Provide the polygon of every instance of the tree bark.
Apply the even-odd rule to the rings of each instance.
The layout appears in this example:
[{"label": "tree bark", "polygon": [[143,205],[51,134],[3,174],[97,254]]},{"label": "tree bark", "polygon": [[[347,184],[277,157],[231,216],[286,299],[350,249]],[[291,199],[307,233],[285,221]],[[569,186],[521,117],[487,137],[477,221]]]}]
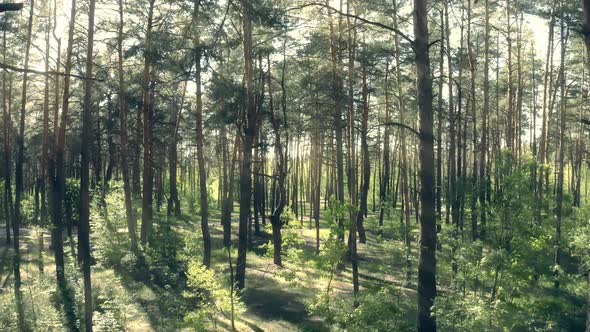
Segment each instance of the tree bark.
[{"label": "tree bark", "polygon": [[256,136],[258,117],[254,95],[252,61],[252,23],[250,13],[251,9],[247,1],[242,0],[243,18],[242,16],[243,32],[244,64],[245,73],[244,77],[247,99],[245,111],[242,115],[242,154],[240,172],[240,212],[238,237],[239,237],[237,262],[236,271],[236,280],[238,289],[244,289],[245,285],[247,242],[247,232],[250,215],[252,192],[252,181],[251,170],[252,152],[254,140]]},{"label": "tree bark", "polygon": [[551,103],[551,99],[550,94],[552,90],[553,55],[554,29],[555,15],[553,9],[555,2],[553,3],[549,26],[548,41],[545,68],[542,117],[542,129],[540,141],[540,145],[538,163],[541,164],[539,171],[538,193],[541,200],[543,198],[544,190],[544,180],[548,170],[546,170],[544,165],[547,163],[548,153],[548,137],[549,125],[548,108],[552,108],[547,104]]},{"label": "tree bark", "polygon": [[471,213],[472,239],[473,241],[477,240],[479,236],[477,220],[478,217],[477,212],[477,204],[478,198],[476,194],[479,187],[477,182],[478,176],[478,161],[477,155],[478,151],[477,142],[478,138],[477,131],[476,96],[475,83],[476,67],[473,48],[471,38],[472,5],[471,0],[468,0],[468,14],[467,25],[468,23],[467,39],[469,63],[470,75],[470,91],[472,126],[473,131],[472,134],[473,149],[472,154],[473,158],[471,186],[472,191],[471,200]]},{"label": "tree bark", "polygon": [[457,118],[455,114],[453,91],[453,81],[452,58],[450,43],[450,35],[449,6],[449,1],[447,0],[444,4],[445,17],[444,22],[446,34],[446,41],[448,76],[449,124],[449,197],[451,204],[451,223],[457,227],[459,223],[459,200],[457,196],[457,156],[456,151],[457,147],[456,132],[456,124]]},{"label": "tree bark", "polygon": [[487,218],[486,209],[487,165],[487,138],[488,126],[487,122],[489,111],[489,49],[490,27],[489,21],[490,15],[489,0],[485,0],[485,20],[484,43],[483,85],[483,101],[482,118],[481,139],[479,173],[479,192],[480,214],[480,231],[479,236],[481,239],[485,239],[486,233],[486,222]]},{"label": "tree bark", "polygon": [[78,229],[79,252],[82,262],[82,267],[84,283],[84,304],[85,312],[84,319],[85,331],[90,332],[93,330],[93,326],[92,319],[93,313],[91,281],[91,274],[90,233],[90,174],[89,170],[91,138],[92,132],[92,93],[93,83],[92,79],[93,61],[94,27],[95,0],[90,0],[89,4],[88,25],[88,44],[87,49],[85,71],[84,94],[82,124],[82,146],[80,194],[80,221]]},{"label": "tree bark", "polygon": [[420,125],[420,149],[419,153],[420,165],[420,182],[421,186],[420,193],[421,212],[420,225],[420,244],[418,270],[418,332],[436,331],[436,318],[432,314],[432,307],[436,294],[436,224],[434,188],[434,166],[432,88],[432,80],[430,70],[428,21],[426,0],[414,0],[414,33],[415,39],[414,44],[417,80],[416,86]]},{"label": "tree bark", "polygon": [[[63,214],[68,211],[63,211],[63,204],[65,196],[65,165],[64,161],[65,145],[65,135],[69,110],[70,86],[70,74],[72,67],[72,53],[74,41],[75,17],[76,19],[77,7],[76,0],[72,0],[68,36],[68,44],[66,52],[66,59],[64,69],[64,85],[62,101],[62,108],[61,117],[59,121],[59,128],[55,135],[56,144],[55,145],[54,154],[49,162],[49,172],[54,178],[50,183],[52,193],[50,197],[52,200],[52,218],[53,222],[52,243],[56,267],[56,274],[58,286],[62,289],[66,288],[63,245]],[[68,316],[71,327],[76,325],[71,321],[75,320],[73,312],[69,312]]]},{"label": "tree bark", "polygon": [[[274,144],[276,162],[275,167],[275,175],[277,183],[276,204],[271,216],[271,220],[274,250],[273,263],[278,266],[282,266],[282,239],[281,230],[284,223],[281,219],[281,215],[287,202],[286,196],[287,160],[287,153],[284,148],[281,138],[281,123],[280,119],[274,110],[273,103],[273,99],[270,54],[267,59],[268,69],[267,79],[269,95],[269,106],[273,131],[275,137]],[[286,118],[282,119],[286,122]]]},{"label": "tree bark", "polygon": [[[11,245],[11,233],[10,226],[14,223],[13,219],[14,215],[12,197],[11,178],[12,163],[11,158],[11,137],[10,133],[12,129],[11,114],[11,97],[7,91],[6,84],[7,80],[6,71],[2,71],[2,90],[3,126],[3,135],[4,157],[3,169],[4,187],[4,213],[6,221],[6,243]],[[3,61],[6,62],[6,54],[7,50],[6,43],[6,28],[3,32]],[[12,87],[12,74],[9,74],[9,90],[11,96]]]},{"label": "tree bark", "polygon": [[126,217],[127,226],[131,242],[131,248],[133,252],[138,252],[137,235],[137,223],[135,213],[132,204],[132,191],[130,181],[130,173],[128,161],[128,155],[129,151],[128,146],[126,112],[126,94],[123,64],[123,43],[124,15],[123,0],[118,0],[119,20],[117,42],[118,68],[119,92],[118,90],[119,109],[121,164],[124,187],[124,193]]},{"label": "tree bark", "polygon": [[[172,142],[169,149],[169,185],[170,197],[168,198],[167,213],[169,215],[173,213],[178,217],[181,213],[181,209],[178,190],[177,181],[178,157],[178,134],[180,127],[180,123],[182,116],[187,88],[187,82],[184,83],[182,95],[179,104],[174,112],[173,122],[174,124],[174,133]],[[181,179],[182,181],[182,174]]]},{"label": "tree bark", "polygon": [[[437,136],[436,163],[437,167],[436,172],[436,210],[438,223],[437,226],[437,234],[440,234],[442,227],[442,209],[443,183],[443,146],[443,97],[444,71],[444,46],[443,42],[445,35],[444,14],[444,10],[441,10],[440,15],[441,24],[440,25],[440,41],[439,64],[438,94],[437,125]],[[437,250],[441,251],[441,245],[439,241]]]},{"label": "tree bark", "polygon": [[366,237],[364,225],[364,216],[366,215],[368,208],[368,203],[367,205],[371,171],[370,166],[370,159],[368,142],[367,138],[368,132],[368,119],[369,109],[368,96],[369,92],[368,90],[366,68],[364,65],[362,69],[363,81],[362,93],[363,97],[363,110],[361,120],[361,134],[362,170],[362,176],[361,193],[360,212],[357,218],[357,226],[360,243],[366,243]]},{"label": "tree bark", "polygon": [[199,171],[200,204],[201,224],[201,228],[203,239],[203,265],[209,268],[211,261],[211,241],[208,224],[208,200],[207,177],[205,166],[204,153],[203,118],[202,96],[201,87],[201,51],[199,25],[200,13],[199,8],[200,4],[200,0],[195,0],[194,5],[193,19],[196,26],[196,32],[194,41],[195,59],[196,103],[196,132],[197,160]]},{"label": "tree bark", "polygon": [[[564,172],[564,160],[566,120],[566,106],[567,108],[565,85],[566,44],[569,36],[569,27],[565,26],[563,8],[562,9],[561,18],[560,37],[561,43],[560,84],[559,131],[559,143],[558,160],[559,160],[555,211],[556,217],[555,259],[555,265],[554,276],[555,274],[554,287],[560,288],[560,272],[559,272],[561,261],[561,235],[563,200]],[[562,0],[561,4],[562,8],[564,4]]]},{"label": "tree bark", "polygon": [[[385,126],[383,137],[383,157],[382,161],[383,167],[383,175],[381,178],[379,190],[380,198],[380,202],[379,219],[378,223],[379,227],[378,233],[382,235],[382,230],[385,211],[385,207],[387,203],[387,187],[390,181],[390,126]],[[389,123],[391,119],[389,104],[389,62],[387,60],[385,70],[384,86],[385,102],[385,123]]]},{"label": "tree bark", "polygon": [[[584,33],[584,40],[586,48],[586,63],[590,73],[590,0],[582,0],[583,15],[584,21],[583,31]],[[587,278],[588,282],[587,301],[586,326],[586,332],[590,332],[590,274],[589,272]]]},{"label": "tree bark", "polygon": [[[351,17],[347,15],[348,43],[348,86],[349,90],[348,135],[348,154],[349,171],[348,178],[350,202],[353,207],[357,211],[351,210],[350,215],[351,224],[349,234],[349,245],[352,274],[354,302],[354,306],[358,306],[357,298],[359,291],[357,244],[357,234],[359,222],[362,223],[362,219],[364,211],[362,206],[359,206],[358,197],[357,176],[356,145],[355,137],[354,114],[354,66],[356,47],[356,30],[352,28]],[[351,14],[351,7],[353,0],[347,0],[347,13]],[[363,91],[364,99],[369,91]],[[363,107],[368,109],[368,104]],[[366,86],[362,89],[366,90]],[[368,182],[367,184],[367,192],[368,190]]]},{"label": "tree bark", "polygon": [[512,44],[511,30],[512,30],[510,17],[511,13],[510,0],[506,0],[506,21],[507,31],[506,35],[507,49],[508,87],[507,114],[508,117],[506,130],[507,134],[507,146],[511,151],[513,157],[516,156],[515,141],[515,118],[513,104],[514,94],[513,79]]},{"label": "tree bark", "polygon": [[[335,199],[340,204],[344,204],[344,168],[343,135],[342,112],[343,107],[341,99],[343,94],[342,79],[340,73],[340,51],[338,45],[340,45],[340,35],[336,36],[331,14],[329,14],[330,38],[330,49],[332,77],[332,96],[335,102],[335,107],[333,115],[333,121],[335,137],[336,176],[336,192]],[[338,218],[338,238],[344,242],[344,223],[342,218]],[[326,0],[326,6],[330,2]],[[344,267],[340,263],[339,268]]]},{"label": "tree bark", "polygon": [[[13,222],[13,248],[14,252],[13,261],[13,268],[15,288],[15,296],[17,299],[21,298],[20,288],[21,284],[20,263],[20,225],[23,221],[23,217],[21,207],[24,188],[23,170],[25,158],[24,143],[26,111],[28,75],[25,71],[23,78],[19,126],[19,132],[16,139],[17,147],[17,154],[15,174],[15,214]],[[34,10],[34,0],[30,4],[30,8],[27,31],[27,38],[25,44],[24,70],[28,70]],[[23,328],[24,321],[23,312],[18,310],[19,315],[18,320],[20,327]]]},{"label": "tree bark", "polygon": [[153,194],[153,181],[151,153],[151,97],[152,95],[150,90],[151,80],[151,45],[153,21],[153,13],[155,0],[149,0],[149,4],[145,42],[145,46],[146,50],[144,54],[143,83],[143,176],[142,218],[141,233],[141,245],[146,247],[152,226],[152,216],[153,212],[152,208]]},{"label": "tree bark", "polygon": [[[399,36],[395,35],[394,40],[395,66],[397,90],[397,95],[399,114],[399,120],[402,125],[399,136],[400,152],[399,178],[398,183],[401,183],[402,205],[401,225],[402,227],[405,246],[405,265],[406,273],[405,284],[409,285],[411,278],[411,234],[410,230],[411,204],[409,177],[408,170],[409,172],[407,141],[405,133],[406,112],[402,84],[402,74],[400,62],[401,50],[399,40]],[[397,15],[394,19],[394,26],[398,25]],[[397,11],[397,1],[394,1],[394,10]]]}]

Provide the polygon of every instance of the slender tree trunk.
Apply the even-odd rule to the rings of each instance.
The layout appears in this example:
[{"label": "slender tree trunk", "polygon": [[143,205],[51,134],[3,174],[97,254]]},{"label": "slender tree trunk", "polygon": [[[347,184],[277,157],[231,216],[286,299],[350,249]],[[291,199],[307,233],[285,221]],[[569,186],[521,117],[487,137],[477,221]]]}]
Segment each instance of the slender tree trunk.
[{"label": "slender tree trunk", "polygon": [[240,212],[238,238],[239,236],[236,276],[237,285],[238,289],[243,289],[245,285],[247,241],[247,235],[248,223],[250,218],[252,183],[251,169],[252,153],[253,146],[257,131],[257,124],[258,120],[253,83],[252,56],[253,52],[252,35],[252,23],[250,14],[251,8],[242,0],[242,10],[244,61],[244,79],[247,97],[246,111],[242,114],[243,124],[242,155],[240,173]]},{"label": "slender tree trunk", "polygon": [[151,45],[153,21],[153,15],[155,0],[149,0],[149,5],[147,21],[147,27],[145,39],[145,47],[148,51],[144,52],[143,85],[143,177],[142,217],[141,234],[141,243],[144,247],[147,245],[152,226],[152,219],[153,211],[152,207],[153,195],[153,182],[151,150],[151,109],[152,97],[150,85],[151,85],[151,77],[150,73],[151,69]]},{"label": "slender tree trunk", "polygon": [[235,136],[235,140],[233,146],[233,150],[231,162],[229,159],[229,149],[226,141],[226,158],[229,170],[229,179],[225,181],[227,183],[222,210],[221,221],[223,225],[223,238],[224,246],[229,247],[231,244],[231,216],[233,209],[233,204],[234,182],[235,166],[239,149],[240,141],[240,136],[238,131]]},{"label": "slender tree trunk", "polygon": [[486,173],[487,169],[487,138],[488,126],[487,122],[489,111],[489,48],[490,26],[489,22],[490,16],[489,0],[485,0],[485,21],[484,44],[483,85],[483,101],[482,118],[481,139],[479,173],[479,191],[480,213],[480,232],[479,236],[483,239],[485,239],[486,233],[486,223],[487,219],[486,210],[486,197],[487,177]]},{"label": "slender tree trunk", "polygon": [[432,307],[436,294],[436,224],[434,186],[434,159],[432,93],[432,80],[430,71],[428,19],[427,14],[427,0],[414,0],[414,31],[415,39],[414,44],[417,80],[416,88],[420,122],[420,147],[419,151],[420,167],[420,182],[421,186],[420,193],[421,212],[420,227],[420,250],[418,268],[418,332],[436,331],[436,320],[432,313]]},{"label": "slender tree trunk", "polygon": [[[552,7],[551,18],[549,24],[549,28],[545,68],[542,118],[542,129],[540,141],[540,148],[538,161],[541,165],[539,172],[539,177],[538,188],[539,198],[542,199],[544,191],[544,182],[545,176],[548,172],[544,166],[547,162],[548,154],[548,138],[549,124],[548,111],[550,100],[550,94],[552,90],[553,55],[554,31],[554,27],[555,15],[553,9],[555,2],[554,2]],[[537,222],[541,222],[540,218]]]},{"label": "slender tree trunk", "polygon": [[169,186],[170,196],[168,200],[168,204],[167,213],[169,214],[173,213],[178,217],[181,213],[181,209],[178,191],[177,182],[178,156],[178,134],[180,127],[180,123],[182,116],[187,88],[187,82],[185,82],[180,103],[176,108],[173,119],[174,123],[174,134],[172,143],[169,150]]},{"label": "slender tree trunk", "polygon": [[[359,207],[357,191],[357,167],[355,147],[354,106],[353,96],[354,80],[354,66],[356,46],[356,30],[352,28],[351,19],[347,16],[348,40],[348,54],[349,58],[348,67],[349,109],[348,119],[349,123],[348,129],[349,175],[348,177],[350,201],[353,207]],[[363,208],[362,203],[359,209],[350,213],[351,219],[351,225],[349,235],[349,242],[350,258],[352,267],[353,293],[356,298],[359,292],[358,267],[357,246],[356,240],[359,218],[361,218],[360,222],[362,224]],[[351,13],[351,7],[353,0],[347,0],[347,13]],[[369,91],[364,91],[363,96],[364,100]],[[365,101],[364,107],[368,113],[368,106]],[[360,131],[367,133],[366,127]],[[358,305],[355,297],[354,306]],[[367,183],[367,193],[368,191],[368,181]],[[365,86],[362,90],[366,90]]]},{"label": "slender tree trunk", "polygon": [[[563,10],[561,16],[560,38],[561,42],[560,86],[559,131],[559,144],[558,159],[559,161],[556,200],[556,227],[555,250],[555,271],[554,269],[555,279],[554,284],[555,288],[560,288],[560,275],[559,270],[561,262],[561,232],[562,220],[563,198],[564,174],[564,159],[566,120],[566,106],[567,108],[565,85],[566,45],[569,34],[569,28],[565,26]],[[565,5],[562,0],[561,6]]]},{"label": "slender tree trunk", "polygon": [[446,44],[448,75],[449,115],[449,195],[451,203],[451,220],[453,225],[457,226],[459,222],[459,201],[457,195],[457,178],[456,174],[457,162],[456,151],[457,147],[456,138],[456,124],[457,118],[455,114],[453,92],[453,81],[452,58],[450,43],[450,36],[449,5],[448,0],[444,4],[445,17],[444,22],[446,33]]},{"label": "slender tree trunk", "polygon": [[[11,157],[12,153],[11,148],[11,137],[10,133],[12,129],[11,110],[12,101],[7,91],[6,86],[7,78],[6,71],[2,71],[2,93],[3,123],[3,134],[4,156],[3,172],[4,184],[4,213],[6,221],[6,243],[11,244],[11,229],[10,231],[11,221],[14,223],[13,219],[14,215],[12,198],[11,177],[12,164]],[[3,30],[3,62],[6,63],[6,54],[7,50],[6,43],[6,29]],[[12,91],[12,74],[9,74],[9,90]]]},{"label": "slender tree trunk", "polygon": [[[336,166],[335,186],[336,192],[335,199],[340,204],[344,204],[344,170],[343,133],[342,112],[343,108],[342,101],[343,91],[342,80],[340,72],[341,65],[340,60],[341,58],[339,46],[341,43],[340,30],[337,36],[332,19],[331,12],[329,12],[330,42],[330,52],[332,69],[332,92],[335,105],[335,109],[333,115],[333,119],[335,138],[335,144],[334,148],[335,152]],[[338,238],[344,242],[344,222],[342,218],[338,218]],[[338,268],[343,268],[343,264],[339,264]],[[326,0],[326,5],[329,5],[329,1]]]},{"label": "slender tree trunk", "polygon": [[315,156],[313,160],[314,164],[314,171],[315,175],[314,180],[314,196],[315,202],[313,208],[313,214],[315,222],[316,238],[316,254],[319,254],[320,248],[320,206],[321,184],[322,171],[323,157],[323,149],[322,136],[321,132],[319,128],[319,125],[316,121],[315,128],[315,140],[314,138],[315,146],[314,150],[315,152]]},{"label": "slender tree trunk", "polygon": [[522,55],[522,27],[524,19],[522,11],[520,13],[520,20],[517,19],[517,88],[516,109],[515,118],[516,142],[516,147],[518,162],[520,165],[520,160],[522,153],[522,136],[523,132],[522,125],[522,112],[524,90],[523,82]]},{"label": "slender tree trunk", "polygon": [[195,65],[196,69],[195,73],[196,87],[196,112],[197,160],[199,171],[200,203],[201,221],[201,228],[203,239],[203,265],[209,268],[211,259],[211,241],[208,224],[208,200],[207,177],[205,166],[204,153],[203,118],[202,96],[201,89],[201,60],[199,23],[200,15],[199,8],[200,0],[195,0],[194,7],[193,17],[197,33],[194,41],[195,55]]},{"label": "slender tree trunk", "polygon": [[133,198],[139,200],[141,197],[141,176],[140,163],[141,155],[142,133],[142,111],[141,107],[138,107],[135,116],[135,123],[134,144],[132,144],[132,148],[131,175],[131,187],[133,195]]},{"label": "slender tree trunk", "polygon": [[[276,163],[275,175],[277,180],[277,203],[275,208],[272,212],[271,218],[274,252],[273,263],[278,266],[282,266],[282,238],[281,231],[283,224],[281,220],[281,215],[287,202],[286,197],[287,159],[286,151],[284,151],[283,144],[281,140],[280,119],[275,113],[273,105],[273,98],[270,54],[267,59],[268,69],[267,81],[269,90],[269,106],[271,117],[271,122],[273,129],[275,139],[274,144]],[[286,124],[286,118],[284,120]]]},{"label": "slender tree trunk", "polygon": [[[405,283],[409,285],[411,278],[411,231],[410,233],[411,203],[409,178],[408,169],[409,171],[407,141],[404,127],[400,128],[399,143],[400,141],[400,165],[399,170],[400,178],[398,183],[401,182],[402,202],[402,207],[403,213],[401,217],[402,222],[403,236],[405,244],[405,250],[406,276]],[[403,89],[402,86],[402,75],[400,63],[401,52],[399,38],[396,34],[394,40],[396,83],[398,90],[398,95],[397,97],[398,103],[400,124],[405,125],[405,118],[406,114]],[[394,17],[394,26],[397,26],[398,22],[397,17]],[[397,1],[394,1],[394,11],[397,11]]]},{"label": "slender tree trunk", "polygon": [[124,13],[123,0],[118,0],[119,19],[117,43],[118,61],[118,69],[119,89],[118,93],[119,107],[120,137],[120,152],[122,172],[124,187],[124,192],[125,206],[127,226],[131,242],[131,247],[132,251],[137,252],[138,247],[137,242],[137,224],[134,210],[132,204],[132,192],[130,182],[130,172],[128,162],[128,152],[129,154],[128,144],[126,118],[126,93],[124,77],[123,60],[123,45]]},{"label": "slender tree trunk", "polygon": [[[15,215],[13,221],[13,265],[15,296],[17,300],[17,308],[19,329],[24,329],[24,313],[22,308],[22,304],[18,303],[22,297],[20,288],[21,286],[20,261],[20,225],[23,220],[23,212],[21,208],[23,192],[24,192],[24,181],[23,177],[25,156],[24,145],[27,92],[28,76],[26,71],[23,77],[20,114],[19,125],[19,132],[16,139],[17,147],[17,154],[15,174]],[[24,69],[28,70],[34,10],[34,0],[30,1],[30,8],[25,46]]]},{"label": "slender tree trunk", "polygon": [[510,19],[511,13],[510,0],[506,0],[506,27],[507,31],[506,35],[507,49],[508,87],[507,112],[508,119],[507,122],[507,146],[511,151],[513,157],[516,157],[515,140],[515,133],[516,135],[515,126],[515,118],[513,104],[514,95],[513,78],[512,71],[513,73],[512,50],[512,41],[511,32],[512,28]]},{"label": "slender tree trunk", "polygon": [[[456,149],[457,153],[456,166],[456,187],[455,195],[457,202],[457,222],[454,226],[453,230],[454,246],[452,249],[452,263],[453,277],[457,272],[457,266],[455,253],[457,246],[459,236],[463,237],[464,213],[465,204],[466,160],[467,158],[466,149],[467,144],[466,139],[467,118],[463,113],[463,72],[464,66],[459,66],[457,82],[457,106],[456,119],[456,138],[457,144]],[[462,5],[461,10],[460,37],[459,58],[463,62],[467,61],[464,56],[464,35],[465,9]]]},{"label": "slender tree trunk", "polygon": [[362,170],[362,174],[360,212],[357,217],[357,224],[359,239],[359,243],[366,243],[366,235],[363,220],[368,208],[368,203],[367,205],[370,180],[370,159],[368,142],[367,138],[368,132],[368,120],[369,108],[368,95],[369,93],[367,81],[366,67],[362,66],[363,83],[362,91],[363,99],[363,109],[361,121],[361,134]]},{"label": "slender tree trunk", "polygon": [[[42,141],[41,166],[40,175],[38,179],[38,184],[41,195],[41,216],[40,223],[41,229],[38,236],[39,250],[38,263],[39,271],[42,273],[44,269],[43,265],[44,235],[44,230],[47,220],[46,183],[48,179],[48,172],[47,168],[48,162],[49,140],[49,99],[50,95],[49,88],[49,75],[46,75],[44,85],[43,114],[43,128]],[[51,27],[51,19],[48,15],[47,20],[47,28],[45,34],[45,72],[49,72],[50,33]],[[46,4],[49,8],[48,13],[50,10],[50,3]]]},{"label": "slender tree trunk", "polygon": [[[387,193],[387,187],[390,181],[390,126],[386,125],[384,129],[383,140],[383,175],[381,178],[379,190],[380,196],[380,204],[379,219],[378,223],[379,227],[378,234],[382,234],[383,223],[386,205],[388,200]],[[391,119],[389,104],[389,62],[387,60],[385,70],[384,86],[385,102],[385,124],[389,123]]]},{"label": "slender tree trunk", "polygon": [[88,23],[88,42],[86,58],[84,90],[84,99],[82,125],[82,152],[81,171],[80,194],[80,220],[78,230],[79,251],[82,262],[82,269],[84,277],[84,304],[85,312],[84,319],[85,331],[90,332],[93,330],[92,316],[93,312],[91,281],[91,276],[90,231],[90,176],[89,171],[91,138],[92,130],[92,111],[93,107],[92,102],[93,82],[92,78],[93,62],[94,26],[95,0],[90,0],[89,6]]},{"label": "slender tree trunk", "polygon": [[476,195],[478,188],[477,180],[478,168],[477,151],[478,153],[477,142],[478,138],[477,133],[476,99],[475,82],[475,75],[476,67],[474,57],[476,56],[473,51],[471,36],[472,4],[471,0],[468,0],[468,17],[467,22],[468,26],[467,37],[468,51],[470,74],[470,90],[471,110],[473,133],[472,131],[473,152],[472,183],[471,210],[472,240],[477,240],[479,236],[477,221],[477,202],[478,198]]},{"label": "slender tree trunk", "polygon": [[[74,41],[75,20],[77,12],[77,8],[76,0],[72,0],[68,36],[68,44],[66,52],[66,60],[64,70],[64,86],[61,117],[59,121],[59,130],[55,133],[56,141],[54,153],[49,163],[50,175],[55,174],[55,178],[50,183],[52,191],[52,217],[53,221],[52,238],[52,245],[55,259],[57,283],[60,289],[65,290],[66,286],[63,245],[63,214],[69,215],[68,211],[63,211],[63,204],[65,196],[65,168],[64,161],[65,139],[65,134],[69,109],[70,85],[70,74],[72,67],[72,52]],[[67,313],[70,327],[75,326],[73,309]]]},{"label": "slender tree trunk", "polygon": [[[444,10],[441,10],[440,15],[440,28],[441,26],[440,35],[439,69],[438,90],[437,128],[437,143],[436,158],[437,162],[436,177],[436,204],[438,224],[437,225],[437,233],[440,234],[442,227],[442,206],[443,184],[443,175],[442,177],[443,169],[443,158],[442,154],[443,148],[443,137],[442,133],[443,129],[443,94],[444,72],[444,45],[443,41],[445,36],[444,13]],[[441,251],[441,245],[439,241],[437,249]]]}]

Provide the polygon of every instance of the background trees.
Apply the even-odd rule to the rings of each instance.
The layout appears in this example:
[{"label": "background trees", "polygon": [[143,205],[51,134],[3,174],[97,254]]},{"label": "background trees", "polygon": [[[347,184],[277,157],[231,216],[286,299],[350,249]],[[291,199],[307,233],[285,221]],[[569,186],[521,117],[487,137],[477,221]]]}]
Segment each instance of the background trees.
[{"label": "background trees", "polygon": [[21,12],[1,13],[2,51],[2,173],[1,228],[9,246],[0,247],[1,288],[13,283],[15,292],[0,292],[0,327],[27,329],[57,328],[127,329],[134,324],[165,330],[219,326],[242,329],[254,326],[269,330],[275,317],[283,329],[326,328],[392,330],[484,330],[583,329],[586,311],[580,309],[587,296],[587,161],[588,33],[587,5],[567,0],[538,2],[516,1],[288,1],[276,0],[236,1],[56,1],[25,3]]}]

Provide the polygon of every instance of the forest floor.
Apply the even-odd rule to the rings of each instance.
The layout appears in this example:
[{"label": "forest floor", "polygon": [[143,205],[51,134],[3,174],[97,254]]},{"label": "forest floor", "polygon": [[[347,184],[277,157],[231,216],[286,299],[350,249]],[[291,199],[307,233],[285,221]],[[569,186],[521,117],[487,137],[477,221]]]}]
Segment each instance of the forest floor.
[{"label": "forest floor", "polygon": [[[335,273],[331,281],[321,275],[313,261],[315,246],[315,231],[306,219],[299,228],[293,228],[305,242],[301,247],[304,264],[286,264],[282,269],[272,264],[272,258],[264,254],[264,244],[270,241],[270,230],[261,227],[262,234],[254,239],[252,250],[248,252],[246,288],[241,297],[246,311],[236,321],[238,331],[329,331],[329,325],[320,318],[309,315],[305,304],[321,292],[325,292],[330,281],[332,297],[352,298],[352,277],[349,264],[342,270]],[[95,313],[96,330],[113,325],[109,320],[123,321],[120,328],[127,331],[171,331],[178,330],[184,316],[193,309],[195,305],[184,299],[182,291],[167,286],[161,287],[154,281],[155,275],[146,270],[131,271],[109,268],[98,262],[92,270],[94,304],[104,308],[107,304],[115,310]],[[60,325],[60,309],[50,305],[55,273],[53,255],[49,248],[50,240],[48,232],[44,232],[44,251],[40,256],[39,228],[21,228],[21,257],[25,307],[40,316],[39,321],[53,320],[56,327]],[[406,277],[404,268],[396,268],[404,260],[402,250],[392,250],[392,247],[405,248],[401,240],[392,245],[390,241],[384,242],[372,230],[377,229],[374,214],[367,218],[367,244],[359,244],[359,275],[361,290],[395,284],[400,291],[400,304],[409,307],[407,320],[415,320],[412,308],[415,291],[415,287],[404,282]],[[210,220],[213,252],[212,263],[214,269],[228,275],[227,252],[222,249],[222,231],[219,211],[213,209]],[[172,218],[174,230],[186,239],[193,239],[198,247],[201,241],[199,216],[184,212],[179,218]],[[0,294],[10,298],[12,287],[11,249],[3,240],[0,246]],[[81,277],[73,266],[75,259],[71,258],[72,266],[66,269],[74,283],[81,283]],[[229,319],[220,319],[214,328],[221,331],[230,330]],[[390,225],[385,224],[383,237],[393,236],[395,228],[390,220]],[[329,229],[328,221],[321,220],[321,236],[327,236]],[[73,249],[64,232],[66,255],[71,255]],[[237,222],[235,213],[232,228],[234,244],[237,237]],[[0,226],[0,238],[5,239],[5,229]],[[415,249],[410,259],[416,260]],[[157,218],[165,218],[164,214],[156,214]],[[124,233],[124,227],[119,227],[118,232]],[[235,260],[235,250],[231,258]],[[29,324],[36,324],[37,319]],[[287,281],[285,274],[290,276]]]}]

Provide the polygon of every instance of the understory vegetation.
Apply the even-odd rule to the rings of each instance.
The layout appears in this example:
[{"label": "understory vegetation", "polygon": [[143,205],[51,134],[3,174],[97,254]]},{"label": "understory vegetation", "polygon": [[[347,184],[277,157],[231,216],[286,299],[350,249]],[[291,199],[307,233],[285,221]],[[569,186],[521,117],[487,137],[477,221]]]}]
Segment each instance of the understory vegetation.
[{"label": "understory vegetation", "polygon": [[590,332],[590,156],[587,143],[590,138],[590,0],[25,0],[0,5],[0,331],[51,331],[297,331]]}]

